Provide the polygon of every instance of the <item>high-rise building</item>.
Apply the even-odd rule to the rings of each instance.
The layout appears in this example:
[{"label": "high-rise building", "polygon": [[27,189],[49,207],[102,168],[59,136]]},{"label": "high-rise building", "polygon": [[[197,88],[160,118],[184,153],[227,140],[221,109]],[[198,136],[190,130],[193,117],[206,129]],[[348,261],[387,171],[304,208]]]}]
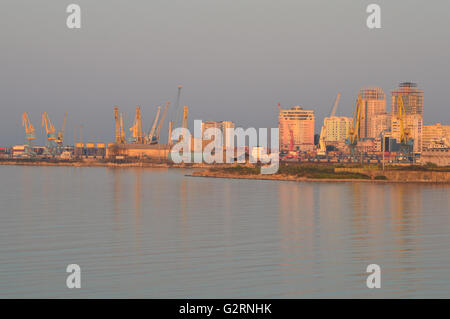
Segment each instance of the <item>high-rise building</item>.
[{"label": "high-rise building", "polygon": [[398,113],[398,97],[401,97],[405,112],[404,119],[404,125],[409,134],[410,138],[414,139],[413,150],[416,153],[421,153],[422,149],[423,104],[424,91],[417,88],[417,84],[410,82],[404,82],[399,84],[399,87],[395,89],[391,92],[392,98],[392,120],[391,125],[392,135],[400,144],[400,120],[397,115]]},{"label": "high-rise building", "polygon": [[345,142],[345,140],[349,138],[349,135],[352,124],[353,119],[349,117],[339,116],[341,117],[333,116],[331,117],[324,117],[324,124],[325,132],[324,141],[327,142]]},{"label": "high-rise building", "polygon": [[410,82],[404,82],[399,84],[399,87],[395,89],[391,92],[392,94],[392,110],[396,110],[397,104],[397,97],[400,95],[402,98],[406,114],[418,114],[423,115],[423,101],[424,91],[417,88],[417,84]]},{"label": "high-rise building", "polygon": [[305,110],[299,106],[295,106],[287,110],[280,109],[279,118],[279,138],[280,150],[290,150],[291,142],[294,150],[307,151],[312,151],[314,147],[314,110]]},{"label": "high-rise building", "polygon": [[422,149],[427,150],[443,148],[450,148],[450,125],[441,125],[441,123],[437,123],[432,125],[424,125],[422,133]]},{"label": "high-rise building", "polygon": [[377,116],[381,115],[386,113],[386,96],[384,92],[379,88],[364,88],[359,90],[359,95],[361,99],[361,112],[362,114],[360,124],[360,133],[359,131],[360,138],[375,138],[379,137],[379,133],[375,128],[376,124],[375,121]]}]

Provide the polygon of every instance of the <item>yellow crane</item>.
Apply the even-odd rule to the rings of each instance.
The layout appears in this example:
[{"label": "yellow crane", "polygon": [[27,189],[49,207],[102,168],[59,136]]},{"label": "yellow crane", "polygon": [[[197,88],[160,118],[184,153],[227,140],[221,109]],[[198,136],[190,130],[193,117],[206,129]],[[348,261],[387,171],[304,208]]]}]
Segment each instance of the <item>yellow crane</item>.
[{"label": "yellow crane", "polygon": [[115,126],[115,139],[116,143],[121,144],[125,143],[125,136],[123,128],[123,115],[124,114],[120,113],[120,119],[119,116],[119,109],[116,105],[114,108]]},{"label": "yellow crane", "polygon": [[49,117],[48,116],[47,112],[42,113],[42,128],[46,130],[45,131],[47,138],[47,152],[52,153],[53,153],[53,144],[57,138],[56,130],[53,125]]},{"label": "yellow crane", "polygon": [[156,115],[154,120],[153,123],[152,127],[148,135],[147,142],[150,144],[152,144],[154,135],[155,135],[155,131],[157,123],[159,118],[161,108],[162,107],[158,106]]},{"label": "yellow crane", "polygon": [[182,127],[185,128],[187,128],[187,124],[188,112],[188,106],[184,106],[183,117]]},{"label": "yellow crane", "polygon": [[58,147],[62,147],[63,146],[65,131],[67,117],[67,113],[66,111],[62,127],[60,131],[58,131],[57,136],[55,142],[58,146]]},{"label": "yellow crane", "polygon": [[142,123],[141,110],[139,106],[137,106],[136,109],[136,114],[134,123],[130,130],[132,132],[132,136],[135,144],[143,144],[145,139],[143,134],[142,127]]},{"label": "yellow crane", "polygon": [[362,106],[362,100],[360,95],[358,95],[355,111],[353,119],[353,123],[349,134],[349,144],[353,146],[355,146],[357,143],[360,137],[360,123],[362,119],[362,114],[361,110]]},{"label": "yellow crane", "polygon": [[394,113],[396,117],[399,121],[400,127],[400,138],[401,144],[406,145],[410,142],[411,139],[409,129],[406,127],[405,122],[406,113],[405,110],[402,96],[399,94],[396,98],[396,104],[395,102],[396,107],[394,111]]},{"label": "yellow crane", "polygon": [[160,135],[161,129],[163,124],[170,104],[170,102],[166,102],[166,105],[162,116],[159,122],[158,127],[156,133],[156,140],[158,144],[160,139]]},{"label": "yellow crane", "polygon": [[[188,109],[188,107],[186,106],[184,106],[182,122],[182,128],[187,128]],[[181,134],[179,141],[181,141],[183,136]]]},{"label": "yellow crane", "polygon": [[31,149],[33,140],[36,138],[35,132],[33,124],[31,124],[31,122],[27,112],[24,112],[22,115],[22,125],[25,130],[26,138],[29,146]]}]

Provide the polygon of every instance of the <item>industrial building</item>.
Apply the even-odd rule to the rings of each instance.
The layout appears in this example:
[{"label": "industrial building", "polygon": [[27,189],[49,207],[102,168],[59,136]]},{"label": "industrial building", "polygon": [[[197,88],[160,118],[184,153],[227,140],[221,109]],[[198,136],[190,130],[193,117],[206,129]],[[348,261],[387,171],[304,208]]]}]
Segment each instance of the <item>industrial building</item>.
[{"label": "industrial building", "polygon": [[314,149],[314,123],[315,119],[313,110],[306,110],[299,106],[295,106],[290,109],[279,109],[279,132],[280,150],[285,151],[302,151],[300,152],[311,151]]}]

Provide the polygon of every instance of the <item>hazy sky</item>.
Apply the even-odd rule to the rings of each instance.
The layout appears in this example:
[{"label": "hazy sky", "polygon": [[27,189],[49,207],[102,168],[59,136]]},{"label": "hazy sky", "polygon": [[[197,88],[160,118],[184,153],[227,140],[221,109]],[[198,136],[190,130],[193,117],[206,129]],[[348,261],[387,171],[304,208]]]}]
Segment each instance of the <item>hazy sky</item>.
[{"label": "hazy sky", "polygon": [[[41,114],[46,110],[57,128],[61,128],[64,112],[68,111],[67,141],[72,144],[73,126],[83,124],[85,140],[110,142],[114,137],[113,106],[118,105],[124,113],[126,127],[131,127],[136,105],[142,105],[145,130],[150,127],[157,105],[167,100],[175,101],[178,83],[183,85],[182,102],[190,107],[189,120],[231,120],[243,127],[275,127],[277,123],[277,101],[286,108],[296,105],[314,109],[316,114],[316,130],[318,134],[323,117],[329,113],[337,92],[343,93],[337,114],[352,116],[357,92],[362,86],[380,86],[388,95],[388,107],[390,111],[390,91],[402,81],[416,81],[424,91],[424,123],[440,122],[449,124],[450,34],[450,2],[446,0],[420,1],[407,0],[385,1],[331,0],[327,1],[311,0],[150,0],[135,1],[93,0],[0,0],[0,146],[25,142],[20,116],[24,111],[28,111],[38,135],[37,143],[42,143]],[[82,11],[82,29],[72,31],[66,27],[66,6],[71,3],[80,4]],[[382,29],[371,30],[366,27],[366,5],[376,3],[381,6]]]}]

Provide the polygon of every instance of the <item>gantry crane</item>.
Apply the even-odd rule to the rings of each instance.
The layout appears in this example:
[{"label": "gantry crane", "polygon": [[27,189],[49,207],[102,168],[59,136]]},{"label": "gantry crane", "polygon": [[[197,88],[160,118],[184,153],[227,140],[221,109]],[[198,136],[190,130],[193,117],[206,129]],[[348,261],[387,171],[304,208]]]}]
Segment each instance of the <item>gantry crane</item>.
[{"label": "gantry crane", "polygon": [[35,154],[33,150],[32,143],[32,141],[36,138],[35,135],[35,129],[33,125],[32,125],[26,112],[24,112],[22,116],[22,125],[25,130],[27,142],[27,146],[25,150],[25,152],[29,155],[33,155]]},{"label": "gantry crane", "polygon": [[116,105],[114,108],[115,126],[115,142],[119,144],[122,144],[126,142],[125,137],[125,135],[123,127],[123,115],[121,111],[119,119],[119,109]]},{"label": "gantry crane", "polygon": [[158,106],[156,115],[154,119],[153,124],[147,138],[147,143],[150,144],[154,143],[154,138],[156,126],[159,118],[161,108],[162,107]]},{"label": "gantry crane", "polygon": [[130,130],[132,133],[133,142],[137,144],[143,144],[145,140],[144,137],[142,127],[142,123],[141,110],[139,106],[137,106],[136,109],[136,114],[134,123]]}]

